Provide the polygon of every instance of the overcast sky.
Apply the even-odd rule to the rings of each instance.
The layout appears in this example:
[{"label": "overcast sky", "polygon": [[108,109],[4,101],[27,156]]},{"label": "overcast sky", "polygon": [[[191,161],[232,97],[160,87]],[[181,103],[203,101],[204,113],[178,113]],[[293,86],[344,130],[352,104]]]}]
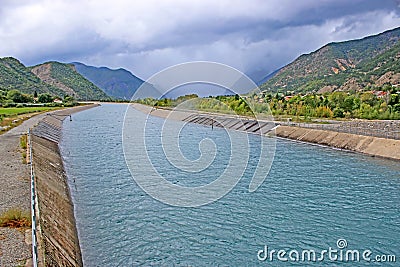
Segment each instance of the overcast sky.
[{"label": "overcast sky", "polygon": [[11,56],[18,58],[27,66],[51,60],[70,62],[77,61],[94,66],[123,67],[144,79],[168,66],[184,62],[198,60],[208,60],[227,64],[253,76],[259,78],[290,62],[303,53],[308,53],[317,49],[328,42],[359,38],[400,26],[400,2],[395,0],[243,0],[148,0],[142,1],[114,0],[110,1],[98,0],[0,0],[0,57]]}]

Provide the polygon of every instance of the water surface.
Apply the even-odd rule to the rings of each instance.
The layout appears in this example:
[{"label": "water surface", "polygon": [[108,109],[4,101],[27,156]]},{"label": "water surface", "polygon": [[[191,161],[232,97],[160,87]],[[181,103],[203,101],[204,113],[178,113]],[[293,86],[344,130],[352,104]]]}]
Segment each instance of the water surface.
[{"label": "water surface", "polygon": [[[264,184],[256,192],[248,193],[248,186],[255,163],[251,154],[248,168],[236,187],[219,201],[197,208],[183,208],[166,205],[150,197],[135,184],[125,163],[122,146],[122,127],[126,105],[105,104],[101,106],[75,114],[72,122],[65,120],[61,148],[73,198],[81,247],[85,266],[252,266],[260,265],[281,266],[293,265],[302,266],[336,266],[341,263],[326,260],[322,262],[279,262],[259,261],[256,253],[267,245],[269,249],[301,250],[307,249],[322,250],[336,247],[337,239],[346,239],[349,249],[370,249],[374,254],[395,254],[400,259],[400,168],[398,162],[374,158],[357,154],[278,139],[274,163]],[[164,173],[171,182],[195,186],[211,182],[214,173],[220,172],[227,162],[224,152],[229,148],[225,131],[193,124],[185,126],[180,144],[188,158],[195,159],[199,156],[198,142],[206,136],[216,141],[219,148],[220,158],[208,170],[192,176],[176,170],[161,156],[162,150],[157,134],[146,136],[149,140],[148,153],[152,155],[160,172]],[[257,153],[257,136],[251,135],[252,153]],[[164,119],[151,117],[151,124],[158,128]],[[392,263],[371,263],[366,266],[398,266]],[[346,263],[352,266],[365,266],[364,262]],[[137,116],[145,116],[138,112]]]}]

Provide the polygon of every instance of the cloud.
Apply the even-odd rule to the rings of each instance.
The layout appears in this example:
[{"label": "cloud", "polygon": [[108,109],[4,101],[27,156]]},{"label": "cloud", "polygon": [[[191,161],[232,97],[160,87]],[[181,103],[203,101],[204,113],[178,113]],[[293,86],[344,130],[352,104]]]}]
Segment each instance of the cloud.
[{"label": "cloud", "polygon": [[81,61],[88,64],[124,67],[145,78],[170,65],[195,60],[207,60],[225,63],[249,74],[265,75],[288,63],[302,53],[308,53],[329,42],[358,38],[377,33],[400,25],[398,1],[383,0],[379,1],[355,0],[351,1],[343,0],[300,1],[282,0],[265,1],[261,0],[246,1],[232,0],[213,1],[209,0],[197,1],[174,0],[164,1],[127,1],[119,0],[107,1],[49,0],[27,1],[22,2],[5,0],[0,8],[0,56],[13,56],[19,58],[26,64],[36,64],[47,60],[74,61]]}]

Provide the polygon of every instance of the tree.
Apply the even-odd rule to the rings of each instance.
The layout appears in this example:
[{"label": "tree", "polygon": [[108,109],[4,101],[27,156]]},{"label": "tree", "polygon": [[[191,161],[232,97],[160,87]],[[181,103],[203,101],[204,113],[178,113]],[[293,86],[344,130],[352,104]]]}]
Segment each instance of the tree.
[{"label": "tree", "polygon": [[344,100],[342,104],[342,105],[339,106],[344,109],[345,112],[351,112],[353,110],[354,102],[354,96],[350,95],[351,96],[347,96]]},{"label": "tree", "polygon": [[400,98],[398,94],[393,93],[393,94],[390,95],[390,99],[389,103],[390,105],[394,105],[400,102]]},{"label": "tree", "polygon": [[4,91],[0,90],[0,102],[5,102],[3,101],[7,100],[7,93]]},{"label": "tree", "polygon": [[367,104],[371,106],[375,105],[376,101],[377,100],[375,95],[369,92],[366,92],[364,93],[360,96],[361,100],[361,102]]},{"label": "tree", "polygon": [[53,97],[49,94],[47,93],[43,93],[45,94],[40,94],[38,97],[38,102],[43,103],[49,103],[53,101]]},{"label": "tree", "polygon": [[31,95],[26,94],[22,94],[20,91],[16,90],[11,90],[7,92],[7,99],[8,99],[15,103],[25,103],[32,102],[33,100]]},{"label": "tree", "polygon": [[64,102],[74,102],[74,100],[75,100],[73,96],[65,95],[64,98]]},{"label": "tree", "polygon": [[332,92],[334,93],[330,94],[328,98],[330,105],[331,108],[340,107],[343,103],[347,95],[346,93],[342,92]]},{"label": "tree", "polygon": [[22,102],[25,103],[31,103],[33,102],[33,98],[32,95],[26,94],[22,94]]},{"label": "tree", "polygon": [[21,92],[17,90],[9,90],[7,94],[7,98],[11,100],[15,103],[23,103],[24,98]]},{"label": "tree", "polygon": [[400,102],[399,104],[395,104],[393,107],[394,112],[396,112],[400,113]]}]

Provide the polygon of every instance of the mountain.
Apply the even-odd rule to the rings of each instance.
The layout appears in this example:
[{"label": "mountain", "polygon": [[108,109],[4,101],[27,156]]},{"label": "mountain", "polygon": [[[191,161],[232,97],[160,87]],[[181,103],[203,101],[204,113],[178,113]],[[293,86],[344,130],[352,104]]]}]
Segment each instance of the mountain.
[{"label": "mountain", "polygon": [[280,70],[281,69],[278,69],[274,71],[260,79],[256,84],[259,86],[266,82],[275,76]]},{"label": "mountain", "polygon": [[48,62],[31,67],[30,68],[31,72],[37,76],[44,82],[52,87],[55,87],[59,89],[63,92],[63,95],[67,94],[73,96],[78,100],[108,100],[110,97],[99,88],[76,71],[74,64],[68,64],[56,62],[52,61],[53,62]]},{"label": "mountain", "polygon": [[36,91],[38,93],[49,93],[55,95],[62,95],[63,91],[57,87],[47,84],[42,81],[17,59],[10,57],[6,57],[4,58],[0,58],[0,90],[11,90],[16,89],[24,93],[32,94]]},{"label": "mountain", "polygon": [[283,92],[292,91],[298,93],[320,92],[318,93],[328,92],[339,90],[355,91],[370,87],[381,86],[385,84],[389,84],[393,85],[400,84],[400,27],[379,34],[360,39],[334,43],[330,43],[312,53],[302,55],[292,62],[278,71],[278,73],[260,86],[262,91]]},{"label": "mountain", "polygon": [[71,64],[73,64],[78,72],[101,89],[110,96],[121,99],[131,99],[136,90],[145,82],[134,75],[130,72],[122,68],[114,70],[106,67],[100,67],[88,66],[79,62],[75,62]]},{"label": "mountain", "polygon": [[23,93],[32,94],[36,91],[38,94],[43,93],[47,93],[61,97],[65,95],[73,96],[78,100],[106,100],[110,98],[100,89],[81,75],[76,71],[74,65],[55,62],[49,62],[28,68],[17,59],[10,57],[6,57],[4,58],[0,58],[0,90],[10,90],[17,89]]}]

